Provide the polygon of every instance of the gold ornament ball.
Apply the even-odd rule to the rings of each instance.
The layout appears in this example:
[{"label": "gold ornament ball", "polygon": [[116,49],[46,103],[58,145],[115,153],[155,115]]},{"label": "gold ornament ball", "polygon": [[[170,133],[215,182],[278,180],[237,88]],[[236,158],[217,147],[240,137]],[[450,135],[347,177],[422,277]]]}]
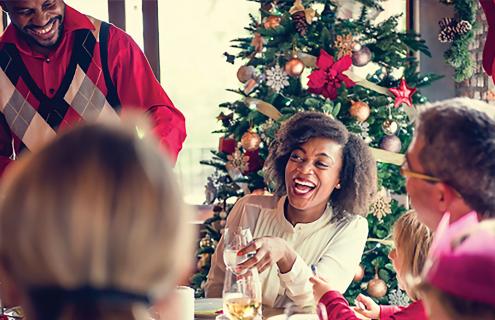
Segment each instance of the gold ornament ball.
[{"label": "gold ornament ball", "polygon": [[394,121],[390,119],[386,119],[382,125],[382,128],[385,134],[388,135],[394,135],[397,131],[399,126],[398,126],[397,122]]},{"label": "gold ornament ball", "polygon": [[368,104],[364,102],[360,101],[355,101],[354,103],[353,101],[349,111],[352,116],[359,122],[363,122],[367,120],[370,115],[371,110]]},{"label": "gold ornament ball", "polygon": [[364,278],[365,272],[365,271],[362,265],[359,265],[356,270],[356,272],[353,279],[354,282],[359,282]]},{"label": "gold ornament ball", "polygon": [[265,29],[273,29],[278,27],[279,25],[280,27],[281,17],[272,15],[266,18],[263,24]]},{"label": "gold ornament ball", "polygon": [[259,149],[260,143],[261,143],[261,139],[259,135],[250,129],[245,133],[244,134],[241,139],[241,144],[243,148],[247,151],[253,151]]},{"label": "gold ornament ball", "polygon": [[397,136],[393,135],[388,135],[384,137],[380,143],[380,148],[385,150],[388,151],[396,153],[400,152],[400,151],[402,147],[400,139]]},{"label": "gold ornament ball", "polygon": [[371,280],[368,284],[368,287],[367,291],[369,295],[375,298],[381,298],[386,295],[388,289],[386,283],[376,275],[375,274],[375,278]]},{"label": "gold ornament ball", "polygon": [[248,66],[244,65],[245,66],[241,66],[238,70],[237,75],[238,80],[242,83],[245,83],[251,79],[252,79],[255,77],[255,73],[256,69],[252,66]]},{"label": "gold ornament ball", "polygon": [[199,244],[201,248],[209,247],[213,246],[213,242],[211,238],[208,236],[205,237],[201,239]]},{"label": "gold ornament ball", "polygon": [[285,67],[285,71],[289,76],[294,77],[296,78],[300,76],[304,70],[305,67],[303,62],[300,59],[296,58],[292,58],[286,63]]},{"label": "gold ornament ball", "polygon": [[367,65],[371,60],[372,59],[372,55],[371,51],[368,47],[364,46],[363,46],[358,50],[353,52],[352,55],[352,59],[353,65],[360,67]]}]

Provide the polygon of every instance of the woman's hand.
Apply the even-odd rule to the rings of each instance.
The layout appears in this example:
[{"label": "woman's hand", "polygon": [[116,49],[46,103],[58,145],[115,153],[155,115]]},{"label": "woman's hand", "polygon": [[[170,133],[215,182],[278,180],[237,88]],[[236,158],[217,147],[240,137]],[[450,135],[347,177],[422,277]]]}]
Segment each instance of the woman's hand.
[{"label": "woman's hand", "polygon": [[316,276],[312,276],[309,280],[313,285],[313,293],[316,303],[318,303],[325,293],[326,293],[333,290],[332,286],[320,277]]},{"label": "woman's hand", "polygon": [[291,270],[296,258],[296,254],[287,244],[283,239],[275,237],[263,237],[254,240],[247,246],[239,251],[238,254],[240,256],[255,252],[255,254],[247,260],[237,266],[237,270],[242,271],[251,268],[256,267],[260,273],[270,267],[275,263],[277,264],[281,273],[285,273]]},{"label": "woman's hand", "polygon": [[[356,306],[355,311],[364,316],[371,319],[379,319],[380,313],[380,306],[376,303],[369,297],[362,294],[359,294],[356,298],[356,299],[359,303],[356,303],[357,307]],[[365,308],[365,309],[359,306],[360,302]]]}]

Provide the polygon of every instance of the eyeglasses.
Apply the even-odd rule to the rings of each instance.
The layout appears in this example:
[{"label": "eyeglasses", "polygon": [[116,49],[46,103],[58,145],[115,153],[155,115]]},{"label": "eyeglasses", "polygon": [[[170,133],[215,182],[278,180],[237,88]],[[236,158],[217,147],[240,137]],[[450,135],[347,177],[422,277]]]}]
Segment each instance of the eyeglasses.
[{"label": "eyeglasses", "polygon": [[432,176],[427,175],[422,173],[418,173],[410,170],[404,167],[404,166],[405,165],[401,166],[400,171],[401,175],[405,177],[415,178],[423,180],[434,183],[442,181],[440,179]]},{"label": "eyeglasses", "polygon": [[[407,160],[406,160],[401,167],[400,170],[401,175],[405,177],[414,178],[426,181],[431,183],[435,183],[442,182],[439,178],[428,175],[422,173],[414,172],[407,168]],[[450,187],[454,192],[457,197],[462,198],[461,194],[455,189],[451,187]]]}]

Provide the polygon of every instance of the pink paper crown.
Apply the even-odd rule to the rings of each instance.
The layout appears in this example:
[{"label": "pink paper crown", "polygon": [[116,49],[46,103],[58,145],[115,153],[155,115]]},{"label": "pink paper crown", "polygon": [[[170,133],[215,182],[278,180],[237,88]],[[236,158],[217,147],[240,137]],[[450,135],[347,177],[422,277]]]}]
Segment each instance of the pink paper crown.
[{"label": "pink paper crown", "polygon": [[445,292],[468,300],[495,305],[495,235],[487,230],[478,230],[474,233],[468,234],[465,239],[460,239],[465,232],[479,223],[476,212],[471,212],[450,225],[450,213],[445,213],[437,229],[431,246],[428,260],[423,271],[427,282],[433,286]]}]

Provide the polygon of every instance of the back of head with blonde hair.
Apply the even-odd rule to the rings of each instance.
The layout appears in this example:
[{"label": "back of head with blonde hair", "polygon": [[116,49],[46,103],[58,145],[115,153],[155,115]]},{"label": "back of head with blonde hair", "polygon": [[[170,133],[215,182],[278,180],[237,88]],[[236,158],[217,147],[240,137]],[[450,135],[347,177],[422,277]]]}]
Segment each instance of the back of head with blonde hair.
[{"label": "back of head with blonde hair", "polygon": [[[188,210],[184,205],[170,165],[150,134],[144,134],[133,125],[131,129],[95,124],[80,127],[60,136],[39,152],[29,155],[15,164],[4,182],[3,196],[0,205],[0,263],[6,274],[27,297],[35,319],[47,319],[47,304],[62,304],[58,319],[83,319],[75,301],[56,302],[45,295],[43,303],[37,300],[47,288],[79,292],[82,287],[97,292],[120,291],[154,299],[162,298],[175,286],[180,269],[184,269],[192,249],[192,234],[187,224]],[[83,311],[85,319],[133,319],[131,308],[115,317],[106,311],[101,301],[93,301],[94,310]]]},{"label": "back of head with blonde hair", "polygon": [[[432,233],[428,227],[419,221],[415,211],[410,210],[398,218],[393,227],[393,239],[397,250],[401,258],[399,262],[402,275],[406,275],[406,279],[411,276],[415,278],[420,276],[424,265],[427,259],[429,250],[432,240]],[[406,291],[409,296],[412,300],[418,300],[418,295],[415,289],[405,281]]]}]

